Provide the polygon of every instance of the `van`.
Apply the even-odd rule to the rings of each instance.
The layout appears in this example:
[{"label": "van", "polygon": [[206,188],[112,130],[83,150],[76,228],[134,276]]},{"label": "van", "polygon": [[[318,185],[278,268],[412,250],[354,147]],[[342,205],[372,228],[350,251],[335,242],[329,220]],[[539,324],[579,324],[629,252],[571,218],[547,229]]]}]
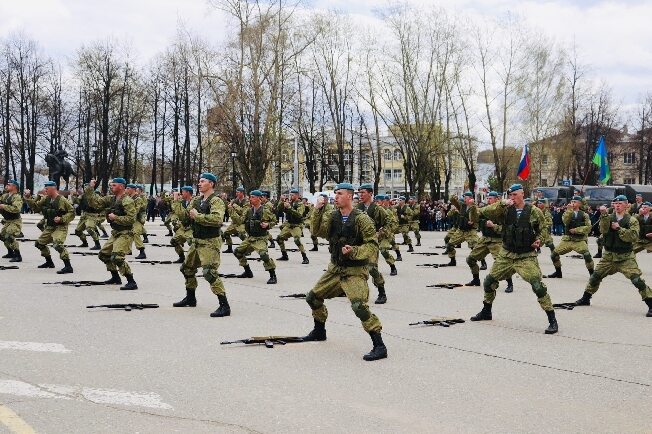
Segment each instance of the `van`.
[{"label": "van", "polygon": [[573,187],[565,186],[556,186],[554,187],[537,187],[534,191],[544,195],[542,197],[548,199],[548,202],[556,206],[560,206],[564,205],[569,202],[572,197],[573,193]]},{"label": "van", "polygon": [[626,195],[626,189],[624,185],[614,185],[612,186],[586,186],[584,190],[584,197],[587,201],[588,205],[594,209],[602,205],[610,206],[611,203],[616,196],[621,195]]}]

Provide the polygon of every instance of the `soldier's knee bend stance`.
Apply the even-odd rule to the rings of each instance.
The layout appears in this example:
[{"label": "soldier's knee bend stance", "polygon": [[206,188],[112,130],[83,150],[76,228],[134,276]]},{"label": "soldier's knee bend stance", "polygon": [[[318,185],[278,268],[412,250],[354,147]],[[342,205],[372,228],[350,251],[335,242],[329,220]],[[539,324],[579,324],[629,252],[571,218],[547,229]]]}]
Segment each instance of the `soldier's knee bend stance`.
[{"label": "soldier's knee bend stance", "polygon": [[218,270],[212,267],[205,267],[203,270],[203,274],[206,281],[210,284],[212,284],[217,281],[217,280],[219,276]]},{"label": "soldier's knee bend stance", "polygon": [[586,264],[593,263],[592,256],[588,251],[583,253],[583,258]]},{"label": "soldier's knee bend stance", "polygon": [[101,251],[100,252],[98,256],[99,260],[103,262],[103,263],[107,263],[111,258],[111,255],[105,253]]},{"label": "soldier's knee bend stance", "polygon": [[640,291],[644,291],[645,290],[647,286],[645,282],[641,277],[640,275],[636,275],[631,278],[631,281],[634,286]]},{"label": "soldier's knee bend stance", "polygon": [[295,245],[300,246],[301,246],[302,242],[301,244],[301,239],[298,237],[294,237],[294,241]]},{"label": "soldier's knee bend stance", "polygon": [[598,274],[599,273],[593,272],[595,273],[592,273],[588,281],[588,286],[597,288],[600,284],[602,279],[603,279],[603,276]]},{"label": "soldier's knee bend stance", "polygon": [[47,246],[43,244],[40,244],[37,240],[35,243],[35,247],[39,250],[41,250]]},{"label": "soldier's knee bend stance", "polygon": [[474,264],[475,266],[477,262],[477,259],[470,255],[468,257],[467,255],[466,261],[467,265],[471,268],[473,268]]},{"label": "soldier's knee bend stance", "polygon": [[489,275],[487,275],[483,283],[484,292],[488,293],[495,292],[496,288],[498,287],[499,283],[490,273]]},{"label": "soldier's knee bend stance", "polygon": [[312,290],[307,293],[306,297],[306,301],[309,306],[310,306],[312,310],[316,310],[323,306],[323,300],[318,299],[313,291]]},{"label": "soldier's knee bend stance", "polygon": [[111,254],[110,258],[111,262],[117,266],[118,267],[120,267],[125,264],[125,261],[124,256],[115,254]]},{"label": "soldier's knee bend stance", "polygon": [[367,321],[371,316],[368,308],[363,301],[359,300],[355,300],[351,302],[352,309],[355,315],[363,322]]},{"label": "soldier's knee bend stance", "polygon": [[547,289],[544,284],[540,281],[536,281],[532,283],[531,282],[532,289],[535,294],[537,297],[539,299],[543,297],[547,294]]},{"label": "soldier's knee bend stance", "polygon": [[64,245],[60,242],[55,242],[57,241],[53,242],[53,246],[52,246],[54,250],[60,253],[64,250]]},{"label": "soldier's knee bend stance", "polygon": [[270,258],[267,252],[264,252],[259,255],[264,264],[270,261]]}]

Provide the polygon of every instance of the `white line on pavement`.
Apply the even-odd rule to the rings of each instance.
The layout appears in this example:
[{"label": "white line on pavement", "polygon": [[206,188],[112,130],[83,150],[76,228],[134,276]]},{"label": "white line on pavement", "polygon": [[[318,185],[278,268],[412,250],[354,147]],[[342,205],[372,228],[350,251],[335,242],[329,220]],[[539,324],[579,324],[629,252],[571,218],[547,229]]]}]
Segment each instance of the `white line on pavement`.
[{"label": "white line on pavement", "polygon": [[71,351],[67,349],[63,345],[55,343],[46,343],[28,342],[6,341],[0,341],[0,350],[19,350],[39,352],[67,353]]},{"label": "white line on pavement", "polygon": [[0,394],[5,394],[19,396],[58,399],[75,399],[80,400],[84,399],[99,404],[114,404],[128,406],[132,406],[163,409],[173,409],[170,405],[162,401],[160,395],[153,393],[146,393],[132,392],[110,389],[91,388],[75,386],[44,384],[40,384],[36,386],[25,382],[12,380],[0,380]]}]

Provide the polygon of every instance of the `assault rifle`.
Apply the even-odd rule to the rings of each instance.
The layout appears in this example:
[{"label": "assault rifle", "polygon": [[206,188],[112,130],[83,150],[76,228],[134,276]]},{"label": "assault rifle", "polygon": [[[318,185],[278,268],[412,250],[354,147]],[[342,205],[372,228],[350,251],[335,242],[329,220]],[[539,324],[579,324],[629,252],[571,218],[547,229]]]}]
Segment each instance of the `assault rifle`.
[{"label": "assault rifle", "polygon": [[465,320],[458,318],[432,318],[434,319],[421,321],[409,324],[410,326],[417,325],[431,325],[436,326],[449,327],[452,325],[458,324],[465,323]]},{"label": "assault rifle", "polygon": [[300,299],[298,298],[304,299],[306,298],[306,294],[304,293],[296,293],[294,294],[282,295],[278,297],[281,298],[295,298]]},{"label": "assault rifle", "polygon": [[128,303],[126,304],[115,304],[95,305],[85,306],[88,308],[100,308],[119,309],[127,311],[136,310],[142,310],[152,308],[157,308],[160,306],[157,304],[144,304]]},{"label": "assault rifle", "polygon": [[238,340],[232,341],[224,341],[219,344],[224,345],[236,344],[240,343],[249,345],[253,344],[260,345],[265,345],[266,348],[273,348],[275,344],[282,345],[289,343],[300,343],[305,341],[302,337],[290,336],[259,336],[245,339]]}]

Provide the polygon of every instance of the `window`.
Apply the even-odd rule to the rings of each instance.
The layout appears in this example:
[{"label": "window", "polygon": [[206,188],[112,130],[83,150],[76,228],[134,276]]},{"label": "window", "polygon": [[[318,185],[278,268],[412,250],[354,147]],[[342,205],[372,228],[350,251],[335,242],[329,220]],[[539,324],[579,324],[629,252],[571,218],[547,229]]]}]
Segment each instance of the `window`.
[{"label": "window", "polygon": [[624,164],[635,164],[636,162],[636,154],[633,152],[627,152],[629,153],[624,153]]},{"label": "window", "polygon": [[391,182],[392,178],[392,170],[390,169],[385,169],[384,172],[384,178],[386,182]]},{"label": "window", "polygon": [[398,150],[394,150],[394,160],[401,160],[402,158],[401,152],[397,149]]},{"label": "window", "polygon": [[402,179],[402,169],[394,169],[393,176],[395,181],[401,181]]},{"label": "window", "polygon": [[544,154],[542,157],[542,165],[548,165],[548,155]]},{"label": "window", "polygon": [[392,154],[391,150],[387,149],[385,149],[383,153],[385,161],[386,160],[392,160]]},{"label": "window", "polygon": [[635,182],[636,182],[634,178],[624,178],[623,183],[624,184],[635,184]]}]

